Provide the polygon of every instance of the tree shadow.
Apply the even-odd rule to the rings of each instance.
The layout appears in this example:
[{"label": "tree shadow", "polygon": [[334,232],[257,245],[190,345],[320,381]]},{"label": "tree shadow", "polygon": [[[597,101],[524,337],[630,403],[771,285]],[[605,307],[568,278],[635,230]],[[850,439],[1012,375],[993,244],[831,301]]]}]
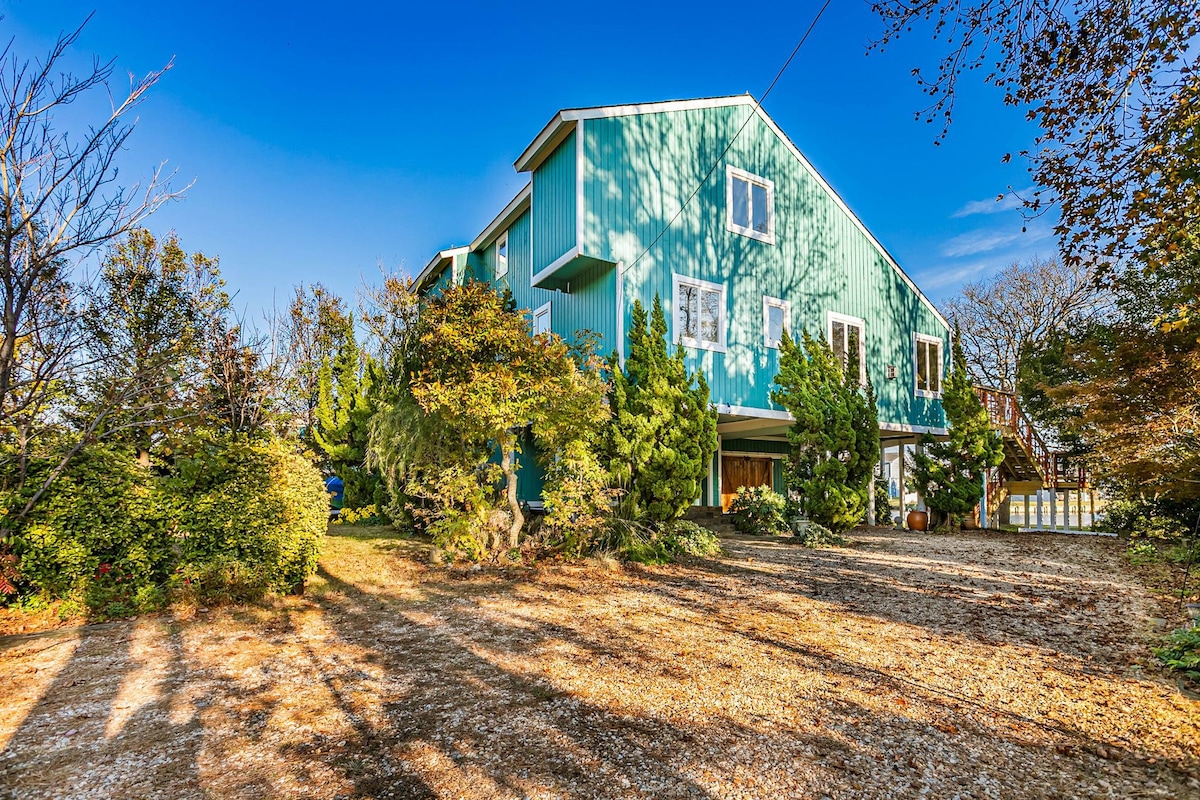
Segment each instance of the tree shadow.
[{"label": "tree shadow", "polygon": [[[204,797],[197,762],[203,733],[195,709],[175,692],[188,681],[188,669],[178,626],[168,620],[143,617],[139,623],[127,622],[81,628],[74,651],[0,752],[1,796],[14,797]],[[77,782],[80,764],[87,764],[87,784]],[[133,642],[143,639],[134,654]]]}]

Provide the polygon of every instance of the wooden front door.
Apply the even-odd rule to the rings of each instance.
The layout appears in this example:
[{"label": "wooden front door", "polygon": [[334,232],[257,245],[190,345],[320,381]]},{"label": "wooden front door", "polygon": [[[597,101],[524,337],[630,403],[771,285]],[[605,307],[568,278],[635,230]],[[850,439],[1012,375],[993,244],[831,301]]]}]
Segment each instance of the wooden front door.
[{"label": "wooden front door", "polygon": [[769,458],[729,455],[724,455],[722,459],[721,488],[721,503],[724,511],[728,511],[739,487],[746,486],[751,487],[764,485],[769,487],[773,486],[773,460]]}]

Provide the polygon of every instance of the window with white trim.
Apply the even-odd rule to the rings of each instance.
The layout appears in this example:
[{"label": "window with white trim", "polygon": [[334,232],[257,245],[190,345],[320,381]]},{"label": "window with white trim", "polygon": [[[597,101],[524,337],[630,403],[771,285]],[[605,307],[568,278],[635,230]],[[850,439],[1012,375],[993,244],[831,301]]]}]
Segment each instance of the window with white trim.
[{"label": "window with white trim", "polygon": [[726,334],[726,288],[722,285],[674,274],[673,303],[676,341],[688,347],[721,351],[725,350]]},{"label": "window with white trim", "polygon": [[532,333],[535,335],[551,332],[551,302],[547,302],[532,313]]},{"label": "window with white trim", "polygon": [[496,245],[495,278],[502,278],[506,276],[508,272],[508,232],[506,230],[497,240]]},{"label": "window with white trim", "polygon": [[767,348],[779,348],[784,330],[790,330],[790,305],[787,301],[767,296],[763,296],[763,307],[764,343]]},{"label": "window with white trim", "polygon": [[917,396],[928,397],[940,397],[942,389],[942,373],[943,369],[942,352],[942,340],[938,338],[914,333],[915,349],[915,392]]},{"label": "window with white trim", "polygon": [[727,223],[729,230],[774,245],[774,186],[772,181],[731,166],[727,166]]},{"label": "window with white trim", "polygon": [[865,322],[861,319],[829,312],[827,336],[831,349],[842,365],[844,370],[848,368],[849,359],[852,352],[857,352],[859,380],[861,384],[866,384]]}]

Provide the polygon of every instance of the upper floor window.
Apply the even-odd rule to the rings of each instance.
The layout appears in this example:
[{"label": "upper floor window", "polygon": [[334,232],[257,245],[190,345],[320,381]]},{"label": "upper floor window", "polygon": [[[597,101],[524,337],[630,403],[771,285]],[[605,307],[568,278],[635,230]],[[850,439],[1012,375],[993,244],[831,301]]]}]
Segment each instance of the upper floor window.
[{"label": "upper floor window", "polygon": [[532,313],[532,333],[535,335],[551,332],[551,302],[547,302]]},{"label": "upper floor window", "polygon": [[780,299],[764,296],[763,303],[764,345],[769,348],[779,348],[784,330],[790,329],[790,304]]},{"label": "upper floor window", "polygon": [[685,346],[720,351],[725,349],[726,312],[725,307],[725,286],[675,274],[674,279],[673,304],[675,319],[676,340]]},{"label": "upper floor window", "polygon": [[942,373],[942,340],[937,338],[915,333],[915,391],[917,396],[930,397],[940,397],[941,393]]},{"label": "upper floor window", "polygon": [[508,232],[506,231],[497,239],[496,248],[495,277],[501,278],[507,275],[508,269]]},{"label": "upper floor window", "polygon": [[772,244],[774,243],[774,211],[773,207],[774,191],[773,182],[731,166],[727,166],[727,192],[728,226],[729,230]]},{"label": "upper floor window", "polygon": [[835,356],[841,363],[845,371],[850,369],[849,361],[852,353],[857,353],[859,382],[865,384],[867,375],[866,370],[865,337],[865,322],[861,319],[830,312],[828,312],[828,341]]}]

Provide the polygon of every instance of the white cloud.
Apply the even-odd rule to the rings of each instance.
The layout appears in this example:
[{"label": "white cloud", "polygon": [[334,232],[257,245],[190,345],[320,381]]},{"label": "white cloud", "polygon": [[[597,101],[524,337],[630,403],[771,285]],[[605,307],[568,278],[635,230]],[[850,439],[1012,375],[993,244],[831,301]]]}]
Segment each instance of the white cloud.
[{"label": "white cloud", "polygon": [[915,276],[914,280],[920,288],[928,292],[933,292],[977,278],[983,273],[996,269],[996,262],[988,261],[974,262],[970,264],[958,267],[944,267],[927,270]]},{"label": "white cloud", "polygon": [[1026,247],[1031,244],[1047,238],[1052,234],[1052,230],[1047,224],[1029,224],[1025,230],[1015,230],[1009,225],[990,229],[984,228],[966,232],[944,242],[941,249],[943,256],[950,258],[959,258],[987,253],[1016,244]]},{"label": "white cloud", "polygon": [[1019,209],[1023,206],[1022,196],[1027,196],[1033,192],[1033,186],[1017,192],[1010,191],[1005,194],[980,200],[969,201],[953,214],[952,219],[981,214],[992,214]]},{"label": "white cloud", "polygon": [[989,252],[1011,244],[1020,240],[1023,235],[1020,231],[1014,232],[1007,232],[983,230],[976,230],[954,237],[943,244],[942,249],[943,255],[950,258],[957,258]]}]

